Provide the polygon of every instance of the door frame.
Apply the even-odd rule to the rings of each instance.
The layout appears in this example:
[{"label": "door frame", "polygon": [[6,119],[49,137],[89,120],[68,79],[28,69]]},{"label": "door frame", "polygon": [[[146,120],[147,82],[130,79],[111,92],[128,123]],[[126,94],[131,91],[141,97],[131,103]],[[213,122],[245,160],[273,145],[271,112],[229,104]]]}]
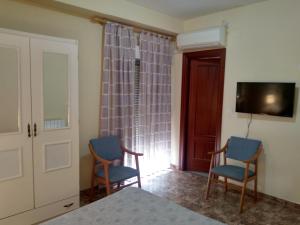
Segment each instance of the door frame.
[{"label": "door frame", "polygon": [[192,59],[218,59],[220,62],[220,70],[221,84],[221,88],[220,93],[218,97],[220,106],[218,112],[219,115],[217,123],[217,131],[216,144],[217,148],[220,148],[221,136],[222,114],[223,106],[223,102],[224,80],[225,68],[226,48],[222,48],[220,49],[206,50],[194,52],[183,53],[182,79],[181,104],[180,127],[180,136],[179,143],[180,141],[179,150],[179,170],[186,170],[187,166],[187,146],[188,136],[187,138],[188,130],[188,119],[189,93],[190,67],[190,63]]}]

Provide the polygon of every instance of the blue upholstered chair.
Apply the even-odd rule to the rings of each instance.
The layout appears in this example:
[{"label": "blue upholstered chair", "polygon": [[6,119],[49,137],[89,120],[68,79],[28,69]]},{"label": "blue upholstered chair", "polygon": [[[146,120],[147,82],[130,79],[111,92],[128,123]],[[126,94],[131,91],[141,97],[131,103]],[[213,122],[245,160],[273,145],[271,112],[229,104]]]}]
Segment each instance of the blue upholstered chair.
[{"label": "blue upholstered chair", "polygon": [[[103,137],[96,139],[91,139],[89,144],[89,148],[91,153],[93,157],[93,162],[91,182],[91,200],[94,194],[95,179],[97,179],[100,184],[104,184],[106,187],[106,192],[108,196],[111,192],[111,186],[114,184],[118,184],[118,189],[134,184],[138,183],[138,187],[141,187],[139,164],[138,157],[144,154],[133,152],[121,146],[119,138],[115,136],[109,136],[107,137]],[[126,167],[123,165],[124,161],[124,153],[132,154],[135,158],[136,168]],[[120,186],[123,181],[137,176],[137,181],[131,183],[126,185]],[[120,161],[119,165],[113,165],[113,162],[117,160]]]},{"label": "blue upholstered chair", "polygon": [[[214,152],[209,153],[212,154],[210,166],[208,182],[207,187],[206,199],[208,199],[210,189],[212,181],[214,181],[215,175],[219,176],[224,177],[225,190],[227,193],[228,186],[227,179],[231,179],[243,183],[242,192],[240,202],[240,214],[243,210],[244,199],[246,188],[247,182],[254,180],[254,193],[255,201],[257,198],[257,161],[259,156],[262,151],[262,145],[261,141],[257,140],[238,137],[231,137],[227,142],[225,146],[221,150]],[[223,153],[224,165],[214,166],[214,162],[217,155]],[[245,163],[245,167],[234,165],[227,165],[227,158],[243,162]],[[254,170],[250,170],[250,164],[254,164]]]}]

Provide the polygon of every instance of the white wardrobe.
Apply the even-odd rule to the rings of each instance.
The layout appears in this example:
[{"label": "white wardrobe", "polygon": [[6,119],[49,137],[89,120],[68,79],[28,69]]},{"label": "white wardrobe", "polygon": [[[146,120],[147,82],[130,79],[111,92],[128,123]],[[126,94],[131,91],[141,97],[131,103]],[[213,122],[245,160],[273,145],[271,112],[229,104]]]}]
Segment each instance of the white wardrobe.
[{"label": "white wardrobe", "polygon": [[79,155],[78,122],[78,54],[77,41],[32,34],[8,30],[0,28],[0,225],[29,225],[66,212],[79,207]]}]

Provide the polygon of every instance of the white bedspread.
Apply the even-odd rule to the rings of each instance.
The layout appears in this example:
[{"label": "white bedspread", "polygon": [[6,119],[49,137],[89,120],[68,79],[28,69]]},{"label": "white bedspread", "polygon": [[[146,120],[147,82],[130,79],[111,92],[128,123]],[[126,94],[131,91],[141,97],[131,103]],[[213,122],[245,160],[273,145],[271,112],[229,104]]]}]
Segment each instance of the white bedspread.
[{"label": "white bedspread", "polygon": [[46,222],[42,223],[44,225],[225,225],[222,223],[191,211],[167,200],[163,199],[143,190],[137,188],[129,187],[105,198],[78,209]]}]

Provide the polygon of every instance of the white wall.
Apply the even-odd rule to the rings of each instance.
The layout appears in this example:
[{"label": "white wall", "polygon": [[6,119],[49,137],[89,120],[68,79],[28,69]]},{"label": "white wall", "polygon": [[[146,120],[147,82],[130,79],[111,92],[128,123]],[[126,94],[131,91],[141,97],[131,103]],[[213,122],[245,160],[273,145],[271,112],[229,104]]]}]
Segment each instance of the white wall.
[{"label": "white wall", "polygon": [[122,0],[56,0],[56,3],[62,3],[67,6],[74,7],[79,7],[79,8],[96,12],[100,14],[105,14],[105,17],[120,18],[124,20],[138,24],[143,24],[143,26],[152,27],[159,29],[168,31],[173,33],[177,33],[182,32],[183,28],[183,22],[179,19],[169,16],[147,8],[134,4],[128,1]]},{"label": "white wall", "polygon": [[175,52],[172,63],[171,72],[171,127],[171,164],[178,166],[179,164],[179,147],[180,127],[180,122],[181,100],[181,93],[182,71],[182,54],[179,52]]},{"label": "white wall", "polygon": [[[271,0],[263,2],[213,14],[186,21],[184,25],[185,31],[189,31],[219,25],[224,21],[228,22],[229,27],[228,32],[226,64],[222,126],[222,144],[232,135],[245,136],[249,116],[235,113],[235,94],[237,81],[255,81],[296,82],[296,87],[300,87],[300,31],[299,27],[300,15],[300,0]],[[265,150],[259,162],[259,190],[265,193],[300,204],[300,176],[299,172],[300,154],[300,102],[297,96],[295,116],[291,119],[267,116],[255,116],[250,131],[250,137],[262,139]],[[179,116],[180,98],[176,98],[173,112],[175,116],[172,121],[177,121],[172,131],[179,129]],[[179,91],[181,73],[177,72],[173,84],[173,91]],[[174,66],[176,70],[181,71],[181,60]],[[179,139],[171,141],[179,147]],[[174,156],[178,156],[178,147],[175,151]],[[173,92],[173,96],[179,96],[178,94]]]},{"label": "white wall", "polygon": [[[248,118],[234,113],[235,95],[235,86],[237,81],[296,81],[299,88],[300,82],[300,32],[298,23],[300,19],[300,0],[270,0],[255,4],[189,20],[184,23],[184,29],[188,31],[221,24],[224,19],[229,23],[225,81],[222,133],[222,144],[231,135],[245,135]],[[0,15],[0,27],[79,40],[79,87],[81,170],[81,188],[87,188],[89,184],[90,158],[87,149],[87,144],[89,139],[98,135],[98,122],[99,108],[102,31],[101,26],[91,23],[85,19],[9,0],[1,0]],[[296,113],[294,119],[285,119],[273,117],[255,116],[250,133],[250,137],[263,139],[265,151],[259,164],[260,170],[259,189],[268,194],[295,202],[300,203],[300,176],[297,172],[297,165],[300,161],[300,143],[299,98],[297,98]],[[138,14],[132,15],[131,7],[120,7],[127,3],[118,4],[114,1],[103,6],[95,1],[89,0],[98,10],[103,12],[107,9],[110,14],[124,16],[128,20],[134,20],[138,22],[149,21],[147,25],[169,30],[173,32],[182,29],[180,21],[157,14],[141,7]],[[179,132],[181,87],[182,55],[176,54],[172,68],[172,150],[172,162],[178,164]],[[75,3],[79,6],[83,2],[75,0]],[[110,3],[119,7],[113,8],[109,7]],[[68,0],[59,0],[65,3],[72,3]]]},{"label": "white wall", "polygon": [[[88,140],[98,136],[99,122],[100,88],[101,74],[102,28],[100,25],[92,23],[87,19],[82,18],[66,14],[56,11],[36,6],[29,1],[19,0],[15,1],[11,0],[1,0],[0,7],[0,27],[35,33],[68,38],[79,40],[79,80],[80,140],[80,154],[81,158],[80,165],[80,185],[81,189],[85,189],[89,187],[90,181],[91,159],[88,150]],[[111,16],[123,18],[127,21],[136,21],[136,23],[143,24],[150,27],[155,27],[160,30],[166,30],[172,33],[183,31],[183,22],[176,19],[136,5],[122,0],[105,0],[101,1],[95,0],[82,1],[72,0],[60,0],[59,2],[72,6],[81,7],[85,10],[89,10],[104,14],[106,13]],[[63,6],[60,10],[67,10]],[[80,8],[76,10],[80,15]]]},{"label": "white wall", "polygon": [[96,24],[91,23],[89,20],[61,13],[46,9],[9,0],[1,0],[0,7],[0,27],[10,29],[61,37],[79,40],[79,91],[80,135],[81,175],[81,188],[86,188],[89,182],[90,172],[90,157],[87,148],[87,144],[89,139],[98,135],[99,106],[100,84],[101,53],[102,37],[102,27]]}]

